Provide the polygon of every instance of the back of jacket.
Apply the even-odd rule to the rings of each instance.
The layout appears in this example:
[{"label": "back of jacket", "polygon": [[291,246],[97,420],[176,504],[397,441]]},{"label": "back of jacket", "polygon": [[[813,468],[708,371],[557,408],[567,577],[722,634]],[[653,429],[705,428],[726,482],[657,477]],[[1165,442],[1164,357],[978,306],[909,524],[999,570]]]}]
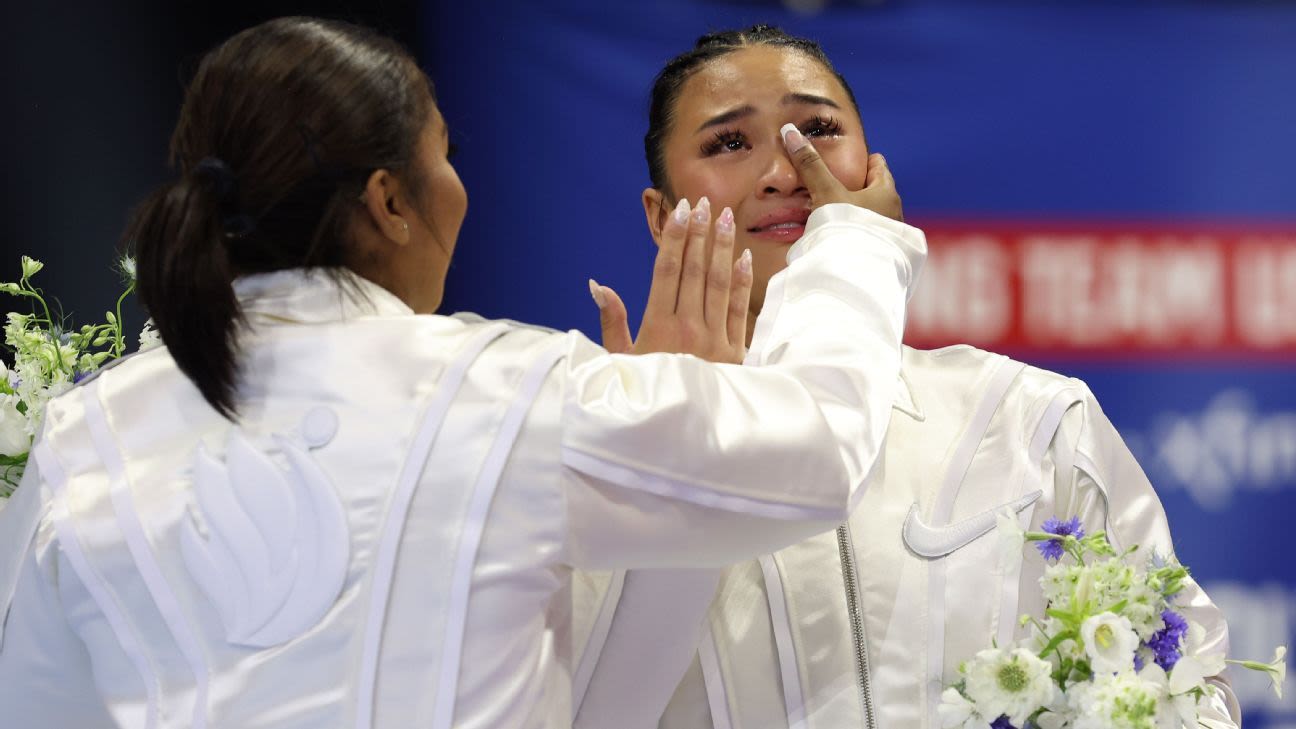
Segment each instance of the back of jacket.
[{"label": "back of jacket", "polygon": [[[52,402],[19,495],[0,514],[0,612],[0,705],[23,727],[490,727],[558,727],[570,725],[572,656],[570,569],[724,564],[794,543],[843,519],[879,450],[898,369],[902,303],[923,251],[921,233],[858,211],[825,209],[819,234],[807,233],[774,294],[787,299],[752,350],[755,367],[718,366],[680,355],[613,356],[582,337],[507,324],[417,315],[379,287],[356,280],[359,296],[320,276],[292,271],[241,278],[237,290],[249,323],[241,335],[237,423],[219,417],[162,348],[133,356]],[[842,348],[835,333],[843,316],[866,334],[858,346]],[[752,419],[753,410],[783,414],[778,421]],[[878,362],[876,374],[844,363]]]}]

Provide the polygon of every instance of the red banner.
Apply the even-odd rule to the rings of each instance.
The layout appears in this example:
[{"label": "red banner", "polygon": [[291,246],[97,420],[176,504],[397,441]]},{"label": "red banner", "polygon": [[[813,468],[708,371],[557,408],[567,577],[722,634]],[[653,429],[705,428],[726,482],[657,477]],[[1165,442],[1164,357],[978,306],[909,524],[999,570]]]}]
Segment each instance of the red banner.
[{"label": "red banner", "polygon": [[964,342],[997,351],[1079,355],[1197,354],[1296,357],[1296,226],[1166,226],[1139,224],[967,223],[920,221],[929,239],[930,257],[909,310],[906,343],[924,348]]}]

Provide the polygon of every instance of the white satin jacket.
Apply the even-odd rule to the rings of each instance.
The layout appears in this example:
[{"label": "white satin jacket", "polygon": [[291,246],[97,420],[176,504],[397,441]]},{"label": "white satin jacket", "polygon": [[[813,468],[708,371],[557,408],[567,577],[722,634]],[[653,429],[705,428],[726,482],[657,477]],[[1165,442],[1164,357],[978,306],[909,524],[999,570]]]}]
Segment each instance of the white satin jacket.
[{"label": "white satin jacket", "polygon": [[[770,285],[774,307],[758,323],[749,366],[716,366],[686,355],[613,356],[583,337],[502,323],[416,315],[386,291],[360,280],[351,287],[295,271],[248,277],[235,285],[250,324],[242,335],[238,425],[215,414],[162,348],[131,357],[51,403],[24,482],[0,518],[0,725],[19,727],[219,727],[293,729],[332,727],[569,727],[572,659],[584,649],[571,629],[571,569],[726,564],[799,541],[844,519],[879,451],[894,395],[905,298],[926,252],[921,232],[853,207],[834,205],[815,212],[785,274]],[[861,334],[843,341],[843,324]]]},{"label": "white satin jacket", "polygon": [[[900,389],[885,448],[859,505],[844,526],[760,559],[724,570],[704,624],[695,632],[685,617],[711,585],[701,569],[690,575],[648,572],[623,578],[627,585],[639,580],[635,601],[617,605],[598,664],[615,672],[627,654],[665,674],[685,669],[680,650],[692,640],[698,651],[660,721],[660,729],[939,729],[935,708],[942,689],[958,680],[957,665],[996,640],[1001,645],[1026,633],[1016,619],[1021,613],[1043,614],[1039,580],[1046,562],[1030,547],[1006,573],[999,564],[993,514],[1006,505],[1018,512],[1022,525],[1038,530],[1046,518],[1078,516],[1089,531],[1105,528],[1118,549],[1139,544],[1140,555],[1172,553],[1171,534],[1155,491],[1084,383],[963,345],[930,352],[905,348]],[[1178,598],[1188,617],[1207,628],[1207,650],[1227,650],[1227,626],[1220,612],[1194,582]],[[668,610],[683,626],[679,639],[634,643],[636,615],[651,613],[661,625]],[[1218,682],[1221,692],[1203,714],[1227,727],[1239,723],[1236,701],[1226,682]],[[581,727],[607,725],[595,719],[604,696],[585,696]],[[623,727],[653,726],[652,706],[645,702],[640,715]]]}]

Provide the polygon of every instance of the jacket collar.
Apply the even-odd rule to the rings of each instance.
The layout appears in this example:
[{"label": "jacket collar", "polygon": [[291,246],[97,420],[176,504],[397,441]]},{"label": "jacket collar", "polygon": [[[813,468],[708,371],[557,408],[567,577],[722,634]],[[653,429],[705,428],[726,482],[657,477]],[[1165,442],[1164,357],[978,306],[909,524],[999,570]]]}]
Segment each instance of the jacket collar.
[{"label": "jacket collar", "polygon": [[290,269],[280,271],[243,276],[235,280],[233,286],[245,316],[253,323],[325,323],[367,316],[405,316],[414,314],[413,310],[395,295],[375,283],[344,269],[339,276],[346,284],[340,284],[333,272],[320,270]]}]

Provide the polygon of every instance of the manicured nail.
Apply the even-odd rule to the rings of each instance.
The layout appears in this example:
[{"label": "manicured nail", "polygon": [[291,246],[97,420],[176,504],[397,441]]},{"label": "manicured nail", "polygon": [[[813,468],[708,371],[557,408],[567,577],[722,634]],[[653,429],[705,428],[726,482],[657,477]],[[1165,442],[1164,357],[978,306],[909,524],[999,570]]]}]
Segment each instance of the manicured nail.
[{"label": "manicured nail", "polygon": [[716,226],[718,231],[729,233],[734,230],[734,217],[732,211],[729,207],[725,207],[717,220]]},{"label": "manicured nail", "polygon": [[740,257],[738,263],[740,271],[746,274],[750,274],[752,270],[752,255],[750,249],[745,249],[743,253]]},{"label": "manicured nail", "polygon": [[710,217],[710,206],[708,198],[703,196],[698,202],[693,211],[693,219],[695,222],[704,223],[708,222]]},{"label": "manicured nail", "polygon": [[810,143],[800,132],[793,123],[787,123],[780,130],[783,137],[786,149],[790,153],[795,153]]},{"label": "manicured nail", "polygon": [[687,199],[681,198],[673,213],[673,217],[676,223],[683,225],[687,225],[689,213],[691,208]]},{"label": "manicured nail", "polygon": [[588,282],[591,295],[598,308],[601,310],[606,307],[606,298],[600,285],[595,280],[591,278]]}]

